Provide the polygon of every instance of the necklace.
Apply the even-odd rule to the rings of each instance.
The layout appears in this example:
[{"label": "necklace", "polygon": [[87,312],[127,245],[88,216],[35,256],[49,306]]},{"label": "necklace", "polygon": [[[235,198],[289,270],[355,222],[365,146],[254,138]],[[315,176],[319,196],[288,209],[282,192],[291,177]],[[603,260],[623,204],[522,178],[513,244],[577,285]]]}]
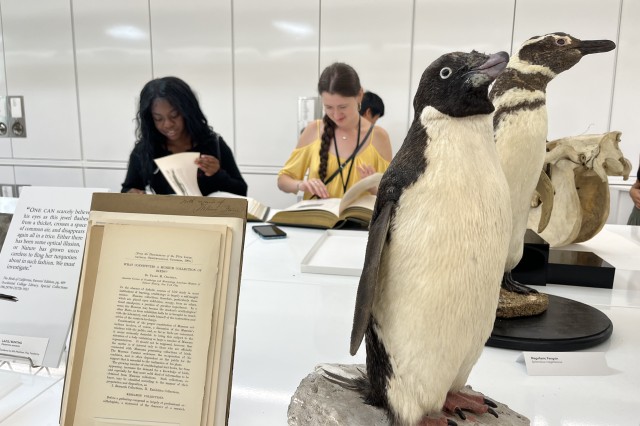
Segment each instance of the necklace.
[{"label": "necklace", "polygon": [[347,140],[347,136],[342,136],[341,139],[343,140]]},{"label": "necklace", "polygon": [[[343,194],[346,193],[347,187],[351,174],[355,160],[353,155],[344,162],[339,165],[338,170],[340,175],[341,181],[343,188]],[[354,152],[355,153],[358,151],[360,143],[360,126],[361,122],[359,117],[357,134],[356,145]],[[340,161],[340,156],[338,150],[337,142],[334,134],[334,147],[336,156],[339,163]],[[349,168],[347,176],[346,181],[345,180],[342,172],[347,162],[350,162]],[[346,136],[342,136],[342,140],[346,140]]]}]

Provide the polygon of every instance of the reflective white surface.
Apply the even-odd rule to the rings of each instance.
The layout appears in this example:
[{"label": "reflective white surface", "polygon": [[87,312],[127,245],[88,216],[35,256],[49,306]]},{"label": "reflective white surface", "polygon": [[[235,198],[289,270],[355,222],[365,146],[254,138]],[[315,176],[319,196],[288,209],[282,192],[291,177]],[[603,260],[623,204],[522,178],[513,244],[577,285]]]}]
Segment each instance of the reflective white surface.
[{"label": "reflective white surface", "polygon": [[[479,3],[473,3],[463,0],[444,2],[436,0],[419,0],[415,2],[413,48],[410,95],[410,102],[412,102],[422,74],[428,65],[443,54],[454,51],[467,51],[475,50],[486,53],[494,53],[500,51],[510,52],[512,30],[515,4],[515,0],[492,0]],[[413,119],[413,108],[410,109],[410,124]]]},{"label": "reflective white surface", "polygon": [[[242,426],[286,424],[286,412],[291,397],[300,382],[319,363],[364,363],[364,349],[353,358],[347,353],[358,277],[350,277],[300,273],[300,262],[324,231],[283,226],[289,237],[277,240],[261,240],[251,231],[249,222],[246,235],[242,281],[238,317],[232,393],[229,424]],[[529,418],[534,426],[612,425],[623,426],[634,424],[635,408],[640,401],[640,368],[637,362],[640,340],[637,328],[640,321],[640,263],[633,270],[617,270],[613,290],[557,285],[550,285],[539,288],[545,292],[586,303],[604,312],[613,321],[614,331],[610,340],[587,351],[604,351],[608,365],[614,371],[607,376],[559,377],[528,376],[524,365],[515,361],[521,352],[486,347],[469,379],[471,386],[504,403]],[[62,386],[60,382],[5,421],[1,426],[57,425]],[[604,237],[575,247],[585,250],[594,250],[611,262],[622,264],[630,257],[622,245],[606,246],[620,237],[631,247],[638,246],[631,256],[640,256],[640,228],[606,225]]]},{"label": "reflective white surface", "polygon": [[[408,120],[408,112],[414,96],[408,90],[410,70],[413,10],[413,0],[377,1],[363,1],[322,0],[321,8],[320,70],[334,62],[345,62],[354,67],[358,74],[364,90],[369,90],[379,95],[385,104],[385,114],[376,124],[384,128],[389,134],[394,153],[399,149],[406,135],[406,131],[410,124]],[[314,81],[310,81],[309,86],[314,88]]]},{"label": "reflective white surface", "polygon": [[80,144],[80,133],[76,92],[70,0],[34,0],[26,2],[19,0],[7,0],[2,2],[2,23],[7,89],[9,96],[24,96],[24,104],[27,138],[12,138],[13,157],[35,159],[67,159],[77,160],[81,159]]},{"label": "reflective white surface", "polygon": [[[11,144],[11,139],[8,137],[0,137],[0,157],[12,157]],[[7,95],[6,86],[6,78],[4,73],[0,71],[0,97],[4,97]],[[3,43],[0,43],[0,70],[4,70],[5,66],[4,57],[4,48]],[[0,20],[0,34],[2,34],[2,23]],[[5,120],[4,125],[8,124]]]},{"label": "reflective white surface", "polygon": [[[362,348],[354,358],[347,353],[358,278],[300,273],[300,262],[323,231],[283,227],[289,234],[288,239],[265,241],[247,232],[240,306],[230,421],[230,425],[286,424],[286,412],[291,396],[299,383],[319,363],[364,363],[364,352]],[[469,384],[528,417],[534,426],[561,425],[632,425],[635,407],[640,401],[640,369],[636,362],[640,341],[637,326],[640,320],[640,261],[633,270],[617,270],[614,290],[555,285],[538,288],[545,292],[589,304],[603,311],[614,323],[614,332],[610,340],[587,351],[605,351],[608,366],[616,371],[607,376],[565,377],[542,377],[528,376],[524,365],[516,362],[520,351],[486,348],[470,377]],[[615,247],[606,247],[610,240],[616,241],[619,235],[631,247],[639,244],[632,256],[640,256],[639,227],[613,226],[607,225],[603,236],[582,249],[596,251],[614,263],[627,264],[629,256],[620,244]]]},{"label": "reflective white surface", "polygon": [[85,187],[82,174],[82,169],[78,168],[52,167],[29,167],[15,166],[16,183],[22,185],[45,186],[74,187]]},{"label": "reflective white surface", "polygon": [[[549,83],[547,90],[547,102],[549,122],[549,131],[548,140],[588,133],[601,133],[609,130],[609,115],[615,70],[616,50],[610,52],[587,55],[571,69],[562,73]],[[513,39],[513,52],[517,51],[522,43],[531,37],[553,32],[564,32],[583,40],[596,40],[605,39],[617,41],[618,24],[621,0],[613,0],[605,2],[595,0],[567,0],[560,2],[549,0],[518,0],[515,15]],[[624,143],[620,148],[624,150]]]},{"label": "reflective white surface", "polygon": [[232,44],[232,1],[183,0],[178,4],[173,0],[154,0],[150,5],[151,32],[153,52],[153,77],[178,76],[188,83],[198,96],[202,110],[215,130],[222,135],[226,142],[234,149],[233,95]]},{"label": "reflective white surface", "polygon": [[[412,102],[418,80],[427,65],[441,54],[452,50],[511,51],[529,37],[553,31],[566,31],[586,40],[607,38],[619,42],[615,52],[591,55],[549,84],[550,138],[611,130],[623,131],[621,148],[636,170],[640,153],[640,132],[636,124],[640,65],[638,20],[640,5],[637,1],[565,0],[487,0],[479,3],[466,0],[389,0],[363,1],[230,0],[215,2],[205,0],[103,1],[95,0],[1,0],[0,94],[25,95],[27,139],[0,138],[0,164],[9,166],[93,168],[96,161],[118,166],[120,172],[101,175],[110,181],[100,185],[117,189],[124,178],[127,158],[133,146],[137,96],[143,84],[154,76],[177,75],[188,81],[197,92],[209,121],[233,147],[237,162],[249,182],[249,195],[264,203],[281,208],[290,204],[275,185],[276,174],[297,142],[297,99],[301,96],[315,96],[319,70],[336,59],[355,65],[365,88],[381,94],[387,111],[379,124],[389,131],[395,153],[401,145],[413,116]],[[47,185],[47,172],[33,175],[31,183]],[[620,219],[615,204],[611,218]]]},{"label": "reflective white surface", "polygon": [[[73,1],[73,16],[79,109],[82,131],[83,157],[88,160],[115,161],[127,161],[135,139],[135,117],[139,92],[144,84],[152,77],[151,66],[151,42],[149,32],[149,12],[147,3],[122,0],[112,0],[108,2],[96,0]],[[122,171],[120,180],[124,180],[124,175]]]},{"label": "reflective white surface", "polygon": [[640,158],[640,128],[637,124],[638,116],[638,99],[640,99],[640,84],[638,80],[640,73],[640,55],[638,49],[640,45],[640,25],[638,25],[638,17],[640,17],[640,1],[624,1],[622,7],[618,48],[617,47],[616,81],[612,105],[611,130],[623,130],[621,148],[625,155],[633,164],[632,173],[638,170]]},{"label": "reflective white surface", "polygon": [[[235,109],[234,114],[236,129],[236,159],[242,164],[281,167],[297,143],[297,99],[301,96],[315,96],[318,76],[319,12],[321,3],[295,0],[271,0],[267,2],[258,2],[250,0],[233,0],[233,8]],[[265,197],[260,197],[261,201],[266,201]]]}]

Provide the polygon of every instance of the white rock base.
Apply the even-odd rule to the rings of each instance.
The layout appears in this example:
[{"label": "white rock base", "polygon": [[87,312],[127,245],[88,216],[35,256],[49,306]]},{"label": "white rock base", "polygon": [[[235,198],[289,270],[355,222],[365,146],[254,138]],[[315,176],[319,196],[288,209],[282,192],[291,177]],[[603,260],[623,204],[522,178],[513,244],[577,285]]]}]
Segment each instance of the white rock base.
[{"label": "white rock base", "polygon": [[[326,378],[326,370],[344,377],[356,377],[360,375],[360,371],[366,371],[365,365],[324,364],[316,366],[313,372],[303,379],[292,397],[288,410],[288,425],[293,426],[363,425],[372,426],[387,426],[391,424],[385,410],[364,403],[361,396],[357,391],[348,389]],[[450,417],[460,426],[490,425],[503,426],[521,426],[530,425],[530,420],[513,411],[503,404],[492,399],[498,406],[494,409],[498,414],[498,418],[488,413],[481,415],[466,413],[467,419],[463,420],[457,417]],[[471,388],[467,387],[468,392],[472,393]]]}]

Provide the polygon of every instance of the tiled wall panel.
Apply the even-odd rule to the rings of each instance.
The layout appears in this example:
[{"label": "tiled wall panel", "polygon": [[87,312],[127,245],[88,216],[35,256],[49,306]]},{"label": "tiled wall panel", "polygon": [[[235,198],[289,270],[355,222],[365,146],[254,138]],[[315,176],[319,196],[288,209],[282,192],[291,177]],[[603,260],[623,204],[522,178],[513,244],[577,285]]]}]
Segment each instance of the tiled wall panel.
[{"label": "tiled wall panel", "polygon": [[[254,0],[186,0],[178,4],[170,0],[100,2],[96,0],[0,0],[2,39],[0,61],[0,94],[25,95],[27,138],[0,139],[0,173],[12,181],[14,173],[11,157],[18,159],[15,168],[16,184],[104,186],[118,191],[125,174],[124,166],[135,141],[134,120],[139,91],[150,78],[174,74],[186,80],[195,90],[211,125],[227,140],[249,185],[249,195],[277,208],[295,202],[295,196],[281,193],[275,185],[277,172],[298,141],[297,102],[299,96],[315,96],[319,71],[334,60],[348,62],[358,70],[364,88],[380,94],[386,103],[386,115],[378,124],[388,130],[396,153],[413,118],[412,100],[423,69],[441,54],[454,50],[491,52],[516,49],[529,37],[560,30],[583,39],[610,39],[619,42],[616,52],[587,56],[572,69],[558,76],[548,87],[549,138],[614,130],[623,131],[622,150],[637,168],[640,155],[640,134],[637,128],[640,65],[638,20],[640,5],[636,0],[598,0],[488,0],[480,3],[467,0],[386,0],[341,2],[337,0],[308,1],[284,0],[261,2]],[[104,168],[95,162],[109,163]]]},{"label": "tiled wall panel", "polygon": [[236,152],[238,162],[247,165],[282,166],[297,143],[297,101],[299,96],[315,96],[318,75],[319,1],[279,0],[260,2],[253,0],[234,0],[233,5],[234,49]]},{"label": "tiled wall panel", "polygon": [[[413,0],[344,1],[338,0],[322,0],[321,16],[320,70],[334,62],[345,62],[354,67],[359,75],[363,88],[379,95],[385,104],[385,116],[376,123],[389,132],[394,154],[399,149],[406,135],[408,126],[407,109],[411,102],[408,88],[410,75]],[[317,85],[317,80],[309,83]]]},{"label": "tiled wall panel", "polygon": [[[461,0],[450,1],[430,0],[416,0],[414,17],[415,21],[411,78],[411,104],[423,72],[434,60],[446,53],[454,51],[462,51],[467,52],[474,50],[486,53],[494,53],[498,51],[510,52],[513,16],[514,0],[491,0],[480,2],[476,2]],[[413,121],[413,107],[410,111],[410,121]]]},{"label": "tiled wall panel", "polygon": [[120,0],[111,0],[107,2],[96,0],[73,1],[73,15],[77,70],[77,77],[84,158],[88,160],[107,161],[127,161],[135,140],[135,117],[139,92],[144,84],[151,78],[151,53],[148,6],[147,2]]},{"label": "tiled wall panel", "polygon": [[[608,130],[610,108],[615,66],[615,52],[588,55],[572,68],[562,73],[549,83],[547,90],[547,100],[549,123],[549,140],[570,136],[589,133],[600,133]],[[609,39],[615,41],[617,37],[620,1],[578,0],[565,0],[561,2],[550,0],[517,0],[514,31],[514,51],[517,51],[522,43],[531,37],[554,32],[564,32],[583,40]]]},{"label": "tiled wall panel", "polygon": [[632,172],[634,176],[639,167],[640,155],[640,47],[640,1],[625,0],[623,4],[617,55],[615,88],[613,102],[611,120],[611,130],[622,130],[622,142],[620,146],[625,155],[633,164]]},{"label": "tiled wall panel", "polygon": [[15,166],[15,180],[17,185],[47,186],[58,187],[85,187],[84,183],[82,169],[78,168],[56,167],[43,167]]},{"label": "tiled wall panel", "polygon": [[7,89],[9,95],[24,95],[26,130],[27,138],[12,138],[13,154],[14,158],[45,159],[62,159],[73,160],[81,158],[78,113],[70,5],[69,0],[2,0],[1,5]]},{"label": "tiled wall panel", "polygon": [[[0,158],[8,158],[12,157],[11,144],[11,140],[8,136],[8,129],[7,131],[7,137],[0,137]],[[6,80],[4,72],[0,72],[0,97],[4,97],[7,95],[6,88]],[[0,44],[0,70],[4,70],[5,66],[4,59],[4,38],[0,37],[0,41],[2,41]],[[2,23],[0,19],[0,35],[2,34]],[[4,122],[5,126],[7,125],[6,119]],[[2,4],[0,1],[0,6]]]},{"label": "tiled wall panel", "polygon": [[155,0],[150,2],[151,30],[153,46],[153,67],[154,77],[176,76],[186,81],[197,94],[203,111],[212,127],[223,136],[226,142],[233,148],[234,144],[233,117],[232,27],[231,0],[220,1],[200,0],[182,0],[178,8],[174,0]]},{"label": "tiled wall panel", "polygon": [[84,170],[85,186],[93,188],[104,188],[109,190],[109,192],[120,192],[121,188],[121,184],[124,180],[125,175],[125,171],[121,170],[107,169],[100,169],[88,168]]}]

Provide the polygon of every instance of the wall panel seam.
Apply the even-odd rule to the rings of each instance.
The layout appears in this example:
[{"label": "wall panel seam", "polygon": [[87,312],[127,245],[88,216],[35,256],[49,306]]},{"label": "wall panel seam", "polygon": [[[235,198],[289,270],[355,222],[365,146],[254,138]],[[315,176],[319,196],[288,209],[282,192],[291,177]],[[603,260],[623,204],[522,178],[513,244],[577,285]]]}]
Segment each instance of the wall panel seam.
[{"label": "wall panel seam", "polygon": [[[71,37],[73,57],[74,80],[76,92],[76,106],[78,115],[77,120],[78,125],[80,157],[83,161],[85,159],[84,150],[82,124],[82,120],[81,103],[79,93],[78,68],[75,23],[74,15],[73,0],[70,0],[70,9]],[[83,186],[86,186],[86,176],[83,168],[82,173],[82,178]]]}]

